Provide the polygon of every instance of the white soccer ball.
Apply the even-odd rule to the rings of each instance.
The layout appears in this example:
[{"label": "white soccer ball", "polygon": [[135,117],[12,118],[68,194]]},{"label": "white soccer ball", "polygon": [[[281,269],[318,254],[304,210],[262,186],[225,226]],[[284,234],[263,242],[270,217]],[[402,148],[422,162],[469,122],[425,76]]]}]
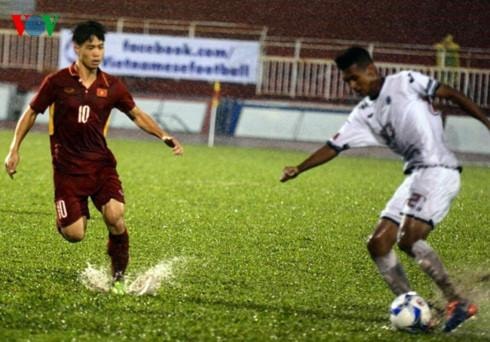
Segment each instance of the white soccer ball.
[{"label": "white soccer ball", "polygon": [[393,329],[400,330],[411,332],[413,333],[427,330],[431,317],[431,311],[426,301],[415,292],[407,292],[397,297],[392,303],[390,309],[390,319]]}]

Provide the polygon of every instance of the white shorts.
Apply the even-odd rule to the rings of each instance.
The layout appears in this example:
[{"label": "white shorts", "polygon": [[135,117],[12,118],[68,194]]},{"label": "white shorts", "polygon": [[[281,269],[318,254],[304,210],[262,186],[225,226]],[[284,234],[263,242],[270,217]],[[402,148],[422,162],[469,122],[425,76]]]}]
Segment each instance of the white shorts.
[{"label": "white shorts", "polygon": [[412,216],[428,223],[434,226],[440,222],[447,215],[452,201],[458,193],[460,188],[460,175],[458,170],[439,167],[423,168],[414,170],[403,182],[396,191],[381,213],[381,217],[386,217],[400,224],[403,215]]}]

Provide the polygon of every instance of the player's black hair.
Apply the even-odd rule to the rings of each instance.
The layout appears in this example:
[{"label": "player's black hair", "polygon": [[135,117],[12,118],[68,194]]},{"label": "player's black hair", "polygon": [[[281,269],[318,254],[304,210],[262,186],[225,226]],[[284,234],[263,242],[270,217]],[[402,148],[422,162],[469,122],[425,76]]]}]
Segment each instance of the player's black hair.
[{"label": "player's black hair", "polygon": [[89,41],[92,36],[98,37],[97,38],[102,41],[105,41],[105,36],[106,30],[104,26],[100,23],[95,21],[87,21],[79,23],[74,29],[72,41],[81,46],[84,42]]},{"label": "player's black hair", "polygon": [[353,46],[343,52],[334,59],[339,69],[344,70],[355,64],[358,66],[363,68],[373,63],[373,61],[367,50],[361,47],[357,46]]}]

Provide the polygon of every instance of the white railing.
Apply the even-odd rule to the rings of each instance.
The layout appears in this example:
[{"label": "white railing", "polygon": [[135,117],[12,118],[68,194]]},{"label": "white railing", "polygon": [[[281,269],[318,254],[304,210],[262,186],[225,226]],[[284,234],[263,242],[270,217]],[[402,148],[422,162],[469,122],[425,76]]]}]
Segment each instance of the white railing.
[{"label": "white railing", "polygon": [[[256,86],[256,93],[262,95],[288,97],[286,98],[322,99],[330,101],[347,101],[352,99],[353,95],[343,81],[340,73],[331,59],[319,59],[295,57],[269,56],[264,54],[261,57],[261,64],[259,68],[259,80]],[[53,71],[58,67],[59,47],[59,35],[56,31],[51,37],[43,35],[36,37],[31,37],[27,35],[19,36],[15,30],[5,29],[0,29],[0,68],[18,68],[42,71]],[[458,68],[444,68],[420,65],[385,63],[376,63],[382,74],[388,74],[407,69],[419,71],[451,85],[467,95],[483,108],[490,108],[490,69]]]},{"label": "white railing", "polygon": [[[205,37],[222,36],[235,37],[241,39],[257,40],[262,39],[267,36],[267,26],[237,23],[210,21],[199,21],[156,19],[129,17],[118,17],[88,14],[57,13],[59,18],[56,24],[56,29],[66,28],[73,29],[78,23],[88,20],[95,20],[101,22],[110,32],[127,32],[149,34],[162,34],[179,36],[198,37]],[[0,12],[0,19],[10,26],[5,26],[13,29],[10,14]]]},{"label": "white railing", "polygon": [[32,36],[27,35],[19,36],[15,30],[0,29],[0,66],[3,68],[10,68],[31,69],[41,71],[54,70],[58,67],[59,47],[59,34],[54,32],[52,38],[44,35],[38,36]]},{"label": "white railing", "polygon": [[[303,59],[269,56],[263,56],[259,79],[256,89],[257,94],[263,95],[312,99],[316,98],[332,101],[346,101],[354,99],[354,95],[342,79],[341,75],[333,60]],[[490,70],[463,68],[443,68],[418,65],[387,63],[378,62],[377,66],[381,74],[385,75],[404,70],[414,70],[429,75],[442,82],[448,84],[461,91],[472,99],[480,106],[484,108],[490,108]]]},{"label": "white railing", "polygon": [[[195,37],[218,38],[228,38],[260,41],[266,55],[276,55],[300,58],[331,58],[339,52],[352,45],[359,45],[368,48],[375,58],[397,63],[436,64],[436,48],[432,45],[422,44],[392,43],[373,41],[369,42],[357,40],[278,36],[271,36],[268,31],[268,27],[264,25],[209,21],[195,21],[122,17],[86,14],[58,13],[59,17],[56,28],[72,28],[78,23],[85,20],[96,20],[104,24],[109,31]],[[460,67],[490,68],[490,48],[460,47],[459,52]],[[5,12],[0,14],[0,25],[13,29],[10,16]],[[445,59],[441,57],[439,62]],[[280,54],[276,53],[279,48]]]}]

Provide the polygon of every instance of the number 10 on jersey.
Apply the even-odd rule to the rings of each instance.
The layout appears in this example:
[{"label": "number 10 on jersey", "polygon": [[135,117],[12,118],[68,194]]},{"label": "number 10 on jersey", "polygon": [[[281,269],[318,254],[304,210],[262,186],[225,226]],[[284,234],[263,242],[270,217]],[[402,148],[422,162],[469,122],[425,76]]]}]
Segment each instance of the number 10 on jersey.
[{"label": "number 10 on jersey", "polygon": [[87,105],[81,105],[80,107],[79,105],[78,116],[78,123],[82,123],[84,124],[88,121],[90,113],[90,107]]}]

